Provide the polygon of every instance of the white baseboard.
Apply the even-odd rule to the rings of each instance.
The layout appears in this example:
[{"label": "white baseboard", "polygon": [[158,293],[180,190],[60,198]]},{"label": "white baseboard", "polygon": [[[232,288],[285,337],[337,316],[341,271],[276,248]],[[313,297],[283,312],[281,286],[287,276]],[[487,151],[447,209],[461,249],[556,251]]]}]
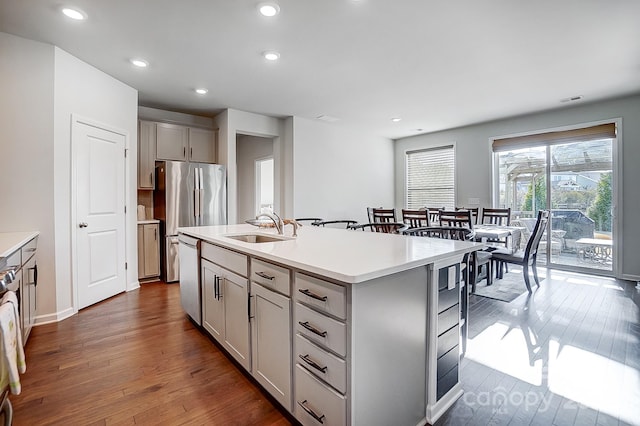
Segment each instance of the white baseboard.
[{"label": "white baseboard", "polygon": [[633,281],[636,282],[640,281],[640,275],[623,274],[621,278],[625,280]]},{"label": "white baseboard", "polygon": [[126,292],[127,292],[141,288],[140,287],[140,282],[138,281],[134,281],[133,283],[129,283],[127,287]]},{"label": "white baseboard", "polygon": [[37,315],[35,319],[35,326],[41,325],[45,324],[58,322],[75,315],[76,311],[72,308],[68,308],[62,311],[50,314],[44,315]]}]

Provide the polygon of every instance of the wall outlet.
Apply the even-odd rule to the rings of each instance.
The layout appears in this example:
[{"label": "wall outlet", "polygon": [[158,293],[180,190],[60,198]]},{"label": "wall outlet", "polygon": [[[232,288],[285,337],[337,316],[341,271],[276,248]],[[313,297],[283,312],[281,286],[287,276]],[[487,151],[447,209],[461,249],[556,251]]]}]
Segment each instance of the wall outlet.
[{"label": "wall outlet", "polygon": [[479,205],[480,203],[480,199],[478,198],[468,198],[468,204],[471,205]]}]

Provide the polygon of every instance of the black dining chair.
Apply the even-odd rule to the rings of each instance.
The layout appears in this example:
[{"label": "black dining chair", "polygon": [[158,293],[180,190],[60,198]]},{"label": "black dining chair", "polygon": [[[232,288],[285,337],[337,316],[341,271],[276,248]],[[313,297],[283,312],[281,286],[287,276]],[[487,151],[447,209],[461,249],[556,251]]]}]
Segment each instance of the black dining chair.
[{"label": "black dining chair", "polygon": [[410,228],[427,227],[431,226],[429,219],[429,215],[427,210],[425,209],[414,210],[410,209],[401,209],[403,223],[407,224]]},{"label": "black dining chair", "polygon": [[458,211],[462,210],[466,210],[471,212],[474,223],[474,225],[478,225],[479,207],[455,207],[455,210]]},{"label": "black dining chair", "polygon": [[405,230],[409,229],[408,225],[403,223],[393,222],[373,222],[375,223],[358,224],[348,225],[347,229],[353,230],[357,230],[373,232],[385,233],[396,234],[402,234]]},{"label": "black dining chair", "polygon": [[303,224],[306,222],[308,222],[312,224],[316,222],[323,221],[323,218],[305,217],[301,218],[295,218],[296,221]]},{"label": "black dining chair", "polygon": [[[470,229],[469,239],[473,240],[475,235],[473,231],[473,221],[472,212],[468,210],[448,211],[443,209],[439,213],[439,218],[440,226]],[[487,281],[487,285],[491,285],[493,277],[491,257],[491,253],[487,251],[478,251],[474,253],[474,259],[471,260],[472,267],[471,284],[472,292],[475,292],[476,283],[480,276],[481,269],[484,268]]]},{"label": "black dining chair", "polygon": [[346,229],[348,229],[349,225],[353,225],[357,224],[357,221],[353,220],[319,220],[321,221],[316,221],[312,223],[313,226],[322,227],[338,227]]},{"label": "black dining chair", "polygon": [[373,208],[372,211],[373,222],[376,223],[376,222],[387,223],[398,222],[396,218],[396,213],[394,208],[389,209],[381,208]]},{"label": "black dining chair", "polygon": [[500,248],[492,252],[492,259],[495,264],[497,274],[499,279],[503,277],[502,267],[507,263],[516,264],[522,266],[523,270],[523,276],[526,287],[530,294],[532,292],[529,274],[531,268],[533,273],[535,282],[538,287],[540,286],[536,265],[538,250],[540,242],[546,229],[549,218],[549,210],[539,210],[536,222],[530,238],[524,251],[519,251],[512,253],[507,249]]}]

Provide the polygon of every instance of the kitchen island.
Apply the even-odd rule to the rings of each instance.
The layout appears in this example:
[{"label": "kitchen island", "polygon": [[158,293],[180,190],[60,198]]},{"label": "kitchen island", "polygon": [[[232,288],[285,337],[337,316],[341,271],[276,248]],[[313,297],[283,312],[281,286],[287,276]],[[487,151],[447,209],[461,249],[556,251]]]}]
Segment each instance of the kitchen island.
[{"label": "kitchen island", "polygon": [[435,422],[462,393],[458,378],[460,330],[460,269],[464,255],[481,248],[482,244],[456,241],[304,226],[299,229],[297,238],[276,235],[275,230],[258,229],[250,225],[179,228],[179,233],[198,239],[200,258],[199,280],[202,302],[202,326],[281,404],[303,424],[346,425],[415,425]]}]

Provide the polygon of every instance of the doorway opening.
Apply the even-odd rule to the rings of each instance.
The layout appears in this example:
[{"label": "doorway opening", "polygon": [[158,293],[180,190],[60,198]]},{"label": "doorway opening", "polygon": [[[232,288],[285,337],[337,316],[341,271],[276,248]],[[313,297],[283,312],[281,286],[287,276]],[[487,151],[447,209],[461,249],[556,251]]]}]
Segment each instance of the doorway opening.
[{"label": "doorway opening", "polygon": [[275,204],[277,196],[277,189],[275,185],[275,169],[276,165],[274,147],[274,139],[270,137],[238,134],[236,144],[237,184],[237,214],[238,224],[253,218],[262,211],[268,209],[272,211],[277,208]]}]

